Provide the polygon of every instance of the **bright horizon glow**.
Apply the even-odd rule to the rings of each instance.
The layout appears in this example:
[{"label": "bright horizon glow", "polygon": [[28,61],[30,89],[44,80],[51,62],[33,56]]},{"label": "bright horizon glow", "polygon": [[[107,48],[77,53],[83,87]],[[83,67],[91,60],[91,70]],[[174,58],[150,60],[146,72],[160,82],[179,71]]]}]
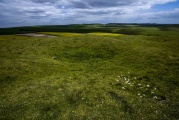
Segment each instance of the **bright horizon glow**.
[{"label": "bright horizon glow", "polygon": [[72,24],[95,23],[103,23],[101,24],[110,23],[147,23],[170,24],[179,24],[179,0],[152,0],[148,1],[138,0],[109,0],[111,1],[103,0],[0,0],[0,28],[11,27],[25,26],[46,25],[55,25]]}]

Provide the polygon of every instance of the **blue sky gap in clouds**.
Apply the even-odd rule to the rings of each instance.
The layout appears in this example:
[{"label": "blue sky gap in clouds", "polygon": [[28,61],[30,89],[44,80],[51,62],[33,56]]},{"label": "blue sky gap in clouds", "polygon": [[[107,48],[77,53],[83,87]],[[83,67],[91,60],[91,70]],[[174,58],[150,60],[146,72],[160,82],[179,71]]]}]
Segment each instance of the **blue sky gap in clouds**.
[{"label": "blue sky gap in clouds", "polygon": [[64,24],[87,23],[109,23],[113,22],[120,23],[162,23],[179,24],[179,0],[151,0],[147,1],[141,0],[0,0],[0,28],[7,27],[23,26],[34,25],[41,25]]}]

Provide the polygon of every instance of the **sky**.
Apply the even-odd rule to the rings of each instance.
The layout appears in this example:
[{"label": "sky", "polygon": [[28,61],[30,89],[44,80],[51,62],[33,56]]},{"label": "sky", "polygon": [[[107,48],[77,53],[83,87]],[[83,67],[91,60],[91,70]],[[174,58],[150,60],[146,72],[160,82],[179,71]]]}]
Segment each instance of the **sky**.
[{"label": "sky", "polygon": [[95,23],[103,23],[101,24],[110,23],[149,23],[172,24],[179,24],[179,0],[0,0],[0,28],[11,27],[23,26],[44,25],[55,25],[72,24]]}]

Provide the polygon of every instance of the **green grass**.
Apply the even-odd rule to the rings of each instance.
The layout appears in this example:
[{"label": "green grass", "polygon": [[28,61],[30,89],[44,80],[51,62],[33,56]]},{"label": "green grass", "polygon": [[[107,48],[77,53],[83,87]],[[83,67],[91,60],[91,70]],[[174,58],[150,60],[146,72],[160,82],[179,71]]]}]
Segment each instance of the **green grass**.
[{"label": "green grass", "polygon": [[118,37],[114,34],[109,33],[104,35],[100,33],[95,33],[79,35],[75,33],[51,33],[62,37],[53,38],[16,36],[14,35],[0,36],[0,110],[0,119],[4,120],[11,119],[48,119],[58,120],[62,119],[66,120],[71,119],[102,119],[106,120],[111,119],[122,119],[126,120],[131,119],[143,119],[147,120],[156,119],[177,120],[179,117],[179,74],[179,46],[178,35],[171,31],[171,35],[165,36],[165,31],[160,31],[160,35],[122,35]]}]

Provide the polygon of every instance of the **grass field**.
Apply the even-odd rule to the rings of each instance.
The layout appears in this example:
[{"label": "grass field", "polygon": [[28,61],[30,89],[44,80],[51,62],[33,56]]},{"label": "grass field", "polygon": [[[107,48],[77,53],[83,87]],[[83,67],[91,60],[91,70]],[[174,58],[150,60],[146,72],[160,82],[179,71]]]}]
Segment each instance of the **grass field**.
[{"label": "grass field", "polygon": [[161,30],[157,27],[144,27],[136,28],[136,26],[127,26],[130,28],[112,28],[116,33],[99,32],[81,33],[73,33],[57,31],[52,32],[46,31],[42,31],[42,33],[59,36],[54,38],[36,37],[31,37],[12,35],[1,35],[0,38],[0,120],[50,120],[67,120],[71,119],[78,120],[107,120],[111,119],[118,120],[156,120],[160,119],[167,120],[179,120],[179,42],[179,38],[178,29]]}]

